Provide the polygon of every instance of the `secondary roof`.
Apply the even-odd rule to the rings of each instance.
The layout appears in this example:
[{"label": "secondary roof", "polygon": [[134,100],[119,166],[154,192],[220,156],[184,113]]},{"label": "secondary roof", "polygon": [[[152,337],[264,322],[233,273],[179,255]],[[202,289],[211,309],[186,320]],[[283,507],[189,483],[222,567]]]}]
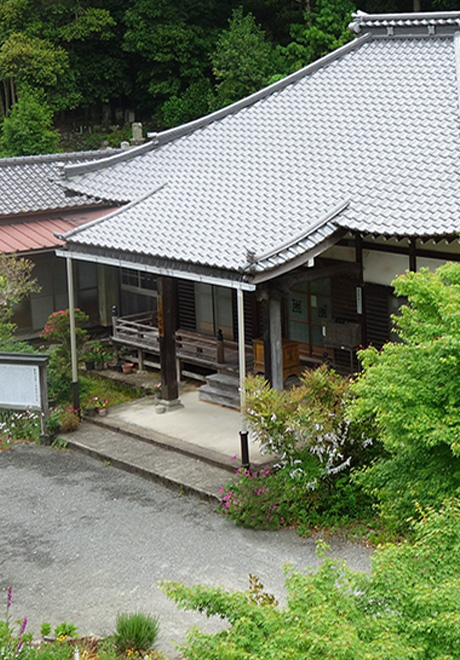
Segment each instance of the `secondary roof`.
[{"label": "secondary roof", "polygon": [[164,267],[217,270],[248,281],[316,255],[348,230],[397,236],[441,236],[460,231],[460,189],[459,170],[460,138],[459,93],[460,11],[427,14],[375,15],[357,14],[351,28],[359,35],[353,42],[281,81],[233,105],[187,125],[158,134],[150,143],[104,160],[65,168],[66,185],[74,191],[114,201],[131,203],[106,218],[65,234],[70,251],[138,261]]},{"label": "secondary roof", "polygon": [[100,205],[104,202],[96,196],[78,195],[69,193],[59,182],[62,164],[86,163],[92,160],[101,159],[102,155],[114,154],[118,151],[112,148],[104,151],[92,151],[6,158],[0,158],[0,216],[24,215],[25,214],[94,205]]}]

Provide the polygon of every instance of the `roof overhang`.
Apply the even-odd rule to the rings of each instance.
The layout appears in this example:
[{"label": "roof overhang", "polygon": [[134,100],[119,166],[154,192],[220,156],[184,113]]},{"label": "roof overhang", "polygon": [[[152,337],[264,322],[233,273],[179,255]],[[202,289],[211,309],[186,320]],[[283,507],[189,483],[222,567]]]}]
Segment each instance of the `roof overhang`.
[{"label": "roof overhang", "polygon": [[104,249],[85,245],[67,243],[66,249],[56,249],[56,256],[95,263],[123,268],[128,268],[160,275],[246,291],[253,291],[257,288],[255,284],[246,280],[245,274],[234,271],[225,271],[221,269],[182,262],[162,259],[145,255]]}]

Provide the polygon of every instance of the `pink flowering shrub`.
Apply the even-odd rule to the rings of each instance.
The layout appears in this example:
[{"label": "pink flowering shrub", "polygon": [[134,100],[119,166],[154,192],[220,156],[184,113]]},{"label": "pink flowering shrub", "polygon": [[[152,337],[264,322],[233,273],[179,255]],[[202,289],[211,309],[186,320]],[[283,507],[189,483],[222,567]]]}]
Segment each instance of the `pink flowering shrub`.
[{"label": "pink flowering shrub", "polygon": [[227,516],[238,524],[256,529],[278,529],[284,522],[281,505],[282,493],[280,488],[281,482],[272,471],[268,465],[255,472],[240,467],[236,472],[236,479],[231,483],[220,489],[221,497],[220,510]]},{"label": "pink flowering shrub", "polygon": [[[53,312],[49,317],[40,336],[50,344],[57,345],[57,351],[60,357],[67,361],[70,359],[70,311],[67,309]],[[80,352],[87,337],[87,331],[81,327],[89,322],[89,316],[79,309],[75,309],[76,338],[77,342],[77,348]]]}]

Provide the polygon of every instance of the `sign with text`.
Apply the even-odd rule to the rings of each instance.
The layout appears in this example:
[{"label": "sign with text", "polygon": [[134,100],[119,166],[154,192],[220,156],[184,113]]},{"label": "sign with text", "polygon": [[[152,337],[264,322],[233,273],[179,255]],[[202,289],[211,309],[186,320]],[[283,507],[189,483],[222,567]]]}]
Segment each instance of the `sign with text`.
[{"label": "sign with text", "polygon": [[15,408],[41,409],[39,366],[24,365],[0,364],[0,407]]}]

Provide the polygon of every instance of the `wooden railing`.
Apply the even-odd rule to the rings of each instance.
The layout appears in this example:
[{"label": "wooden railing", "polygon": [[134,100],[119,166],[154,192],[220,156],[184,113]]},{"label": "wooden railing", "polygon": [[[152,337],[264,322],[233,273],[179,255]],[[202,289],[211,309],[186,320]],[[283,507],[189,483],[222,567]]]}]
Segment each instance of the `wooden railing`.
[{"label": "wooden railing", "polygon": [[[195,365],[217,370],[224,367],[236,369],[238,364],[238,346],[237,342],[227,340],[221,341],[215,337],[184,330],[176,330],[176,357],[179,362]],[[112,340],[115,347],[123,345],[137,350],[139,364],[144,363],[143,353],[150,353],[156,355],[160,354],[159,333],[156,324],[156,315],[151,312],[114,318]],[[249,369],[252,364],[252,351],[250,346],[246,346],[246,358]]]},{"label": "wooden railing", "polygon": [[158,329],[156,326],[156,314],[152,312],[138,314],[114,318],[112,338],[114,342],[158,353],[159,351]]}]

